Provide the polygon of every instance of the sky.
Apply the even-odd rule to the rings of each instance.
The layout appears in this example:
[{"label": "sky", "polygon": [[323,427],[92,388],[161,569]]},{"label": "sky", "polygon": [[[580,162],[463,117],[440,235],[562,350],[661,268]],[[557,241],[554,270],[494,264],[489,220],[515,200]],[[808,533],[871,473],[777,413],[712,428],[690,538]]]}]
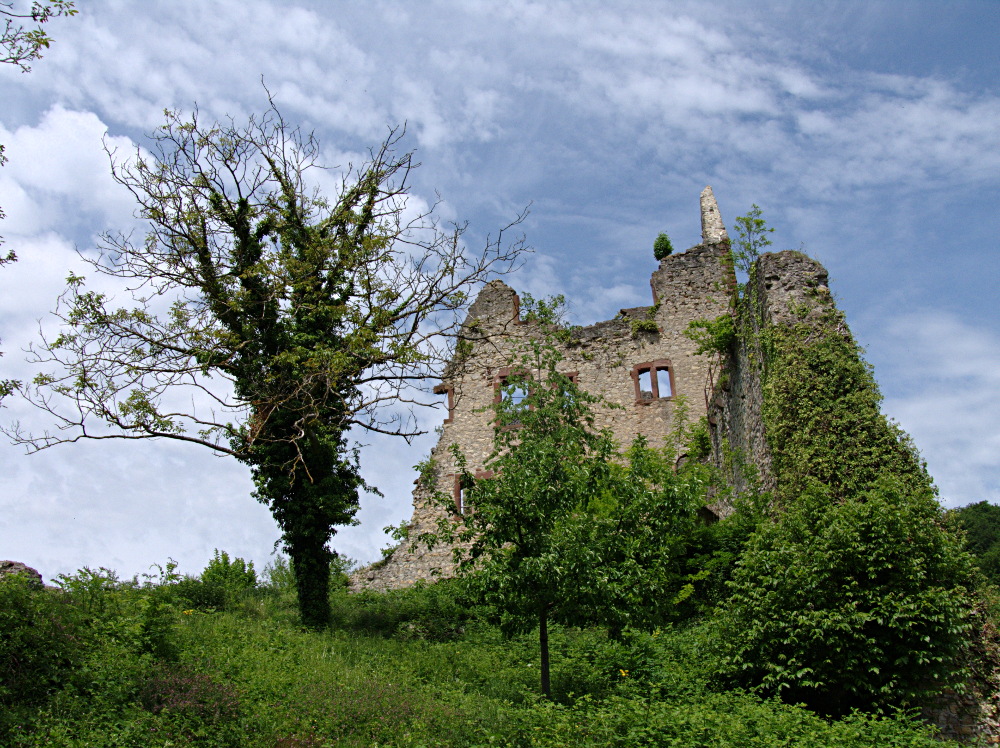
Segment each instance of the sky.
[{"label": "sky", "polygon": [[[652,240],[665,230],[678,250],[699,243],[698,193],[711,184],[727,227],[756,204],[775,231],[773,250],[800,249],[826,265],[832,289],[883,388],[885,412],[914,437],[947,507],[1000,498],[1000,86],[1000,1],[673,2],[439,1],[81,0],[79,15],[47,24],[54,43],[29,74],[0,69],[0,137],[10,161],[0,171],[1,233],[20,261],[0,270],[0,377],[30,379],[36,372],[22,350],[53,326],[51,312],[70,272],[88,275],[81,257],[94,256],[101,231],[142,231],[131,196],[111,179],[106,148],[132,153],[164,120],[164,109],[198,110],[202,119],[244,118],[267,108],[266,86],[285,118],[316,134],[329,167],[355,163],[397,126],[421,164],[412,181],[414,199],[435,202],[442,220],[468,221],[467,244],[473,250],[530,204],[522,230],[534,252],[507,283],[536,296],[565,294],[572,323],[586,324],[613,317],[620,308],[651,304]],[[49,579],[85,566],[113,568],[127,578],[173,558],[183,573],[198,574],[217,548],[265,567],[280,535],[266,508],[254,501],[247,468],[199,447],[170,441],[70,443],[28,456],[21,447],[0,443],[0,557],[27,562]],[[431,449],[441,410],[419,414],[428,434],[411,443],[358,433],[364,474],[385,495],[364,497],[358,525],[338,532],[332,546],[358,561],[373,561],[388,542],[382,528],[409,518],[414,465]],[[54,424],[24,403],[9,397],[0,418],[40,431]]]}]

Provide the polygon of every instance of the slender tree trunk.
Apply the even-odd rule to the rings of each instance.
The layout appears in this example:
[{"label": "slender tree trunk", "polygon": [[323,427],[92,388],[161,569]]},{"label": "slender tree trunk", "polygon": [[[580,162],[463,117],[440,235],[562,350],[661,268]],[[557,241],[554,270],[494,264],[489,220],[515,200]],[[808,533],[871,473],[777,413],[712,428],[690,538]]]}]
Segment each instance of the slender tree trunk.
[{"label": "slender tree trunk", "polygon": [[326,547],[326,540],[318,538],[299,539],[288,547],[293,566],[301,623],[307,628],[320,629],[327,627],[330,622],[329,591],[330,554]]},{"label": "slender tree trunk", "polygon": [[547,624],[547,610],[544,606],[540,611],[539,628],[540,656],[541,662],[540,674],[541,676],[541,688],[543,695],[547,698],[551,698],[549,653],[549,648]]}]

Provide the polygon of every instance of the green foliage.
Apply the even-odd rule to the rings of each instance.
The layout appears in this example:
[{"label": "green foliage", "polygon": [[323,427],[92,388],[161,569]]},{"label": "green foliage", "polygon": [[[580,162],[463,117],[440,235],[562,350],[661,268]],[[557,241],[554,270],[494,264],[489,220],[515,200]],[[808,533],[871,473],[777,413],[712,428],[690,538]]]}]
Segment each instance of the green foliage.
[{"label": "green foliage", "polygon": [[[552,700],[540,700],[531,693],[537,670],[537,645],[527,636],[504,637],[464,594],[461,580],[382,595],[333,595],[335,620],[345,628],[322,632],[304,631],[294,618],[294,596],[284,597],[287,612],[261,617],[225,612],[178,611],[170,629],[177,658],[160,662],[125,638],[106,634],[126,628],[141,599],[168,599],[180,582],[171,566],[141,582],[120,580],[106,569],[64,577],[67,592],[34,589],[29,607],[57,606],[57,619],[73,622],[74,653],[51,671],[57,686],[31,700],[0,705],[0,743],[7,748],[39,748],[52,745],[134,748],[157,745],[263,748],[333,745],[361,748],[373,746],[538,746],[729,745],[776,746],[940,746],[925,728],[900,715],[888,719],[858,714],[828,723],[806,710],[738,691],[718,692],[711,688],[713,629],[702,624],[662,627],[648,634],[625,630],[616,641],[597,629],[551,626],[550,643],[553,653]],[[293,577],[281,556],[265,570],[262,595],[277,594]],[[33,620],[7,617],[0,642],[22,641]]]},{"label": "green foliage", "polygon": [[416,464],[414,467],[418,474],[418,478],[422,485],[427,486],[433,486],[436,481],[437,475],[437,461],[433,458],[428,456]]},{"label": "green foliage", "polygon": [[980,501],[952,510],[951,515],[965,533],[966,543],[968,550],[977,557],[981,557],[1000,542],[1000,506],[986,501]]},{"label": "green foliage", "polygon": [[719,624],[727,663],[738,682],[761,685],[764,691],[828,714],[843,715],[851,709],[911,705],[955,682],[957,657],[967,638],[969,607],[966,589],[972,578],[972,564],[957,538],[943,529],[941,511],[929,489],[886,478],[870,489],[844,501],[831,502],[829,494],[819,488],[803,496],[777,519],[764,525],[740,560]]},{"label": "green foliage", "polygon": [[[12,10],[13,2],[9,0],[0,3],[0,13],[4,26],[0,36],[0,64],[10,64],[19,67],[23,73],[31,70],[29,63],[42,57],[42,51],[48,49],[53,41],[41,26],[56,17],[77,15],[78,11],[73,0],[34,0],[28,13],[18,13]],[[27,19],[40,25],[28,30],[19,21]]]},{"label": "green foliage", "polygon": [[766,248],[772,244],[768,234],[774,233],[774,228],[768,226],[763,218],[761,208],[754,204],[748,214],[735,218],[735,229],[738,237],[733,254],[736,269],[747,275],[750,275],[752,267]]},{"label": "green foliage", "polygon": [[629,319],[632,337],[636,337],[642,333],[660,333],[659,325],[656,323],[655,317],[660,305],[656,304],[648,309],[645,318],[640,318],[632,317]]},{"label": "green foliage", "polygon": [[472,608],[470,599],[460,580],[449,580],[429,585],[421,582],[410,588],[379,593],[367,591],[349,595],[345,593],[332,598],[333,606],[332,619],[336,627],[370,636],[393,637],[404,640],[448,641],[460,636],[477,614]]},{"label": "green foliage", "polygon": [[239,725],[239,699],[233,688],[216,682],[208,675],[195,672],[184,666],[158,664],[142,677],[138,690],[138,699],[143,709],[161,719],[149,722],[150,739],[163,742],[169,746],[174,741],[198,744],[209,738],[211,745],[221,748],[240,748],[248,738]]},{"label": "green foliage", "polygon": [[[509,634],[540,630],[542,692],[549,694],[547,628],[551,621],[571,625],[601,624],[619,632],[628,626],[651,626],[673,614],[678,603],[692,595],[694,579],[683,571],[681,559],[705,495],[705,484],[697,472],[674,473],[674,461],[639,438],[629,450],[622,465],[609,432],[595,430],[593,408],[603,402],[580,389],[558,370],[559,355],[545,339],[534,341],[505,386],[528,394],[522,402],[503,396],[495,407],[495,450],[485,465],[496,477],[476,481],[466,474],[470,512],[463,514],[457,529],[449,520],[442,523],[441,534],[470,542],[471,549],[462,566],[474,594],[497,610],[503,631]],[[454,449],[457,462],[464,471],[464,457]]]},{"label": "green foliage", "polygon": [[252,561],[248,563],[240,558],[230,559],[228,552],[215,549],[214,555],[199,578],[187,577],[178,580],[172,589],[182,605],[202,610],[220,610],[232,608],[248,598],[258,587],[257,577]]},{"label": "green foliage", "polygon": [[689,435],[687,450],[688,457],[693,460],[700,461],[706,461],[712,455],[712,445],[711,438],[706,417],[702,417],[691,427]]},{"label": "green foliage", "polygon": [[531,323],[531,322],[558,327],[565,326],[565,298],[562,294],[544,298],[535,299],[531,294],[525,292],[520,295],[520,317],[522,322]]},{"label": "green foliage", "polygon": [[217,586],[225,590],[228,596],[234,597],[245,594],[257,588],[257,577],[252,561],[249,563],[238,557],[231,560],[227,552],[215,549],[213,557],[201,574],[201,579],[206,585]]},{"label": "green foliage", "polygon": [[[81,646],[78,633],[82,622],[78,610],[71,605],[66,595],[57,591],[38,588],[24,575],[0,576],[0,709],[17,705],[30,705],[42,702],[51,692],[64,686],[81,659]],[[4,728],[0,719],[0,737]]]},{"label": "green foliage", "polygon": [[[764,521],[737,558],[716,550],[708,536],[706,566],[717,560],[732,579],[718,628],[723,636],[726,668],[735,681],[791,702],[803,701],[822,713],[843,715],[853,708],[882,708],[919,702],[957,679],[959,654],[969,637],[971,566],[958,541],[943,525],[930,478],[910,439],[880,412],[881,396],[869,366],[828,297],[806,298],[796,311],[799,322],[767,325],[754,279],[760,254],[771,243],[768,228],[756,206],[737,222],[736,267],[750,279],[736,295],[735,331],[749,366],[756,367],[762,382],[762,414],[776,484],[771,517]],[[700,323],[703,347],[710,348],[710,323]]]},{"label": "green foliage", "polygon": [[763,416],[781,501],[792,501],[815,480],[827,487],[834,500],[858,494],[873,485],[880,477],[891,475],[919,486],[930,487],[930,479],[910,439],[880,412],[881,395],[869,364],[863,360],[859,346],[844,332],[837,319],[830,319],[821,327],[807,323],[771,328],[765,332],[765,348],[768,352],[763,385]]},{"label": "green foliage", "polygon": [[712,320],[700,319],[691,321],[685,331],[685,335],[697,344],[696,354],[714,353],[726,356],[732,350],[736,340],[736,332],[732,315],[724,314]]},{"label": "green foliage", "polygon": [[672,254],[674,250],[671,241],[666,233],[661,232],[654,241],[653,248],[655,259],[659,261]]},{"label": "green foliage", "polygon": [[950,515],[965,534],[966,546],[976,559],[977,564],[990,584],[1000,585],[1000,506],[983,501],[953,510]]}]

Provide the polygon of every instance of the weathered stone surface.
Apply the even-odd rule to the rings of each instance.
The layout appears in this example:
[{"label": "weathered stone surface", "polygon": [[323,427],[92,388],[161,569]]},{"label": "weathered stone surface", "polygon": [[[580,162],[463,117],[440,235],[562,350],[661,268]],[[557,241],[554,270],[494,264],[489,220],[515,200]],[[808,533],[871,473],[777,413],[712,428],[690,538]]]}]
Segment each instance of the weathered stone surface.
[{"label": "weathered stone surface", "polygon": [[722,220],[714,194],[711,186],[706,186],[700,195],[702,240],[704,244],[712,244],[728,240],[728,235]]},{"label": "weathered stone surface", "polygon": [[0,563],[0,578],[10,575],[19,574],[28,577],[32,585],[42,589],[43,583],[43,579],[41,574],[36,570],[20,562],[8,560],[2,560]]}]

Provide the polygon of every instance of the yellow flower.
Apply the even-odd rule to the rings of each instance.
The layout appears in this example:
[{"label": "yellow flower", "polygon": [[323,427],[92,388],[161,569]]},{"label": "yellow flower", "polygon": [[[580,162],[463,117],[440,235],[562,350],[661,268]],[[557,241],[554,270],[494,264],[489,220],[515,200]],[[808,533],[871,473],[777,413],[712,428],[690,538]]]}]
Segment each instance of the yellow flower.
[{"label": "yellow flower", "polygon": [[194,612],[193,608],[188,610],[185,610],[181,612],[185,615],[192,615]]},{"label": "yellow flower", "polygon": [[625,669],[619,669],[620,676],[624,678],[628,677],[629,671]]}]

